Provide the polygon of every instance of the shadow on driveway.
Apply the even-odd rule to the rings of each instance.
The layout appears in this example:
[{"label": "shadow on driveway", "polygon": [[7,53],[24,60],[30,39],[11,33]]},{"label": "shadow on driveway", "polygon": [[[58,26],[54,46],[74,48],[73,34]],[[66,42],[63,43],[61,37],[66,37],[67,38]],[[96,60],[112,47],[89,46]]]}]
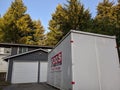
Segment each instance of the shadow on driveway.
[{"label": "shadow on driveway", "polygon": [[38,84],[14,84],[6,87],[2,90],[58,90],[60,89],[52,88],[54,87],[48,85],[45,83],[42,83]]}]

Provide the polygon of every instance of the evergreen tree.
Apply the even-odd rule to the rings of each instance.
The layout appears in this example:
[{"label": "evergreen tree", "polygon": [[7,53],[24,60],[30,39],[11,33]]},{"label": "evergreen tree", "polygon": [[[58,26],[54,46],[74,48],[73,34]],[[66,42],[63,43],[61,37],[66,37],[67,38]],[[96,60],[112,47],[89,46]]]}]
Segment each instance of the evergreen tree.
[{"label": "evergreen tree", "polygon": [[118,4],[114,6],[114,14],[116,18],[115,21],[115,34],[117,37],[117,41],[120,47],[120,0],[118,0]]},{"label": "evergreen tree", "polygon": [[20,36],[18,43],[21,43],[28,44],[28,41],[29,43],[32,38],[33,31],[32,33],[33,29],[33,23],[29,15],[28,14],[24,14],[22,17],[17,20],[16,24],[18,32],[15,34],[19,34],[19,38]]},{"label": "evergreen tree", "polygon": [[94,21],[94,30],[93,28],[94,31],[93,32],[102,34],[113,35],[115,34],[114,31],[115,33],[114,28],[115,28],[114,25],[115,17],[113,13],[114,13],[113,8],[113,4],[115,3],[108,1],[110,0],[103,0],[103,2],[99,3],[97,7],[97,14]]},{"label": "evergreen tree", "polygon": [[1,19],[0,17],[0,33],[2,33],[2,35],[0,35],[0,39],[1,37],[0,41],[2,42],[13,43],[31,44],[37,44],[41,43],[37,41],[39,40],[33,40],[33,38],[37,38],[37,36],[40,36],[36,34],[42,34],[40,33],[44,34],[44,29],[40,27],[42,27],[42,25],[41,24],[37,22],[38,23],[33,22],[30,16],[28,16],[30,15],[25,13],[27,9],[25,5],[23,4],[22,0],[16,0],[13,2],[12,3],[8,10],[4,15]]},{"label": "evergreen tree", "polygon": [[3,35],[2,28],[3,24],[3,20],[0,16],[0,42],[4,41],[2,39]]},{"label": "evergreen tree", "polygon": [[111,35],[115,35],[117,38],[117,40],[120,46],[120,0],[118,0],[118,4],[116,5],[114,5],[114,2],[110,2],[109,0],[103,0],[103,2],[99,3],[97,7],[97,14],[94,20],[93,30],[92,32],[103,34]]},{"label": "evergreen tree", "polygon": [[58,41],[59,40],[61,39],[62,35],[62,31],[59,29],[61,29],[60,24],[61,26],[61,21],[64,20],[64,22],[66,17],[64,17],[65,15],[63,14],[65,14],[62,6],[59,4],[56,9],[56,10],[54,14],[52,14],[52,20],[50,20],[49,24],[49,28],[50,32],[47,34],[47,38],[45,42],[46,42],[46,45],[55,45]]},{"label": "evergreen tree", "polygon": [[69,0],[68,3],[69,4],[64,4],[64,6],[63,6],[59,4],[56,9],[55,13],[52,14],[52,18],[49,23],[49,27],[50,31],[47,36],[47,44],[50,45],[55,45],[62,37],[63,36],[72,29],[77,30],[85,31],[89,31],[90,30],[90,26],[91,16],[89,12],[89,10],[85,10],[84,6],[77,0]]},{"label": "evergreen tree", "polygon": [[3,42],[18,43],[20,38],[19,33],[20,35],[20,32],[16,24],[17,24],[17,21],[23,16],[26,11],[26,8],[23,4],[22,0],[14,0],[16,1],[12,2],[12,4],[10,8],[8,10],[3,17],[3,22],[2,31],[4,34],[2,38],[3,38]]},{"label": "evergreen tree", "polygon": [[40,45],[45,45],[45,40],[44,29],[42,25],[41,24],[40,20],[36,21],[33,22],[34,26],[34,30],[33,34],[34,32],[32,40],[34,42],[31,44]]},{"label": "evergreen tree", "polygon": [[63,31],[65,34],[71,29],[83,31],[88,31],[90,28],[91,14],[90,16],[89,10],[84,8],[84,5],[79,2],[79,0],[68,0],[68,4],[65,4],[66,11],[65,11],[68,18],[67,17],[67,21],[66,25],[69,25],[67,27],[63,28]]}]

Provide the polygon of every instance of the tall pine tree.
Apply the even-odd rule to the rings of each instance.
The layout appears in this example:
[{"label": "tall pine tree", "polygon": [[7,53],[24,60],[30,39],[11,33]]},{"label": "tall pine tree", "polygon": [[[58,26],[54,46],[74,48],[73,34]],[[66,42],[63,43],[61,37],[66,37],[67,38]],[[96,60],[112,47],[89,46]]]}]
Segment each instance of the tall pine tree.
[{"label": "tall pine tree", "polygon": [[43,35],[44,37],[43,33],[44,35],[44,29],[40,27],[43,27],[40,22],[41,21],[34,23],[36,22],[33,22],[29,14],[26,14],[26,10],[27,10],[26,6],[23,4],[22,0],[16,0],[13,2],[12,3],[8,10],[4,15],[4,16],[0,18],[0,33],[3,33],[0,36],[0,40],[1,42],[14,43],[30,44],[38,44],[42,45],[39,43],[43,43],[39,40],[33,39],[34,38],[39,38],[41,34],[41,39]]},{"label": "tall pine tree", "polygon": [[46,45],[54,45],[61,39],[62,35],[62,31],[59,29],[63,29],[59,26],[61,25],[61,21],[64,20],[64,21],[67,19],[64,19],[68,16],[64,15],[65,13],[62,6],[59,4],[56,9],[55,13],[53,14],[52,15],[52,20],[50,20],[49,24],[49,28],[50,32],[47,34],[47,38],[45,42],[46,42]]},{"label": "tall pine tree", "polygon": [[18,32],[15,34],[19,34],[19,38],[20,36],[18,43],[21,43],[28,44],[28,41],[29,43],[32,38],[33,32],[32,34],[33,28],[33,24],[32,20],[28,14],[24,14],[22,17],[17,20],[16,24]]},{"label": "tall pine tree", "polygon": [[97,7],[97,14],[94,21],[95,21],[94,24],[94,30],[93,28],[94,31],[92,32],[100,33],[101,34],[114,35],[114,25],[115,17],[113,13],[114,13],[113,8],[114,3],[109,1],[110,0],[103,0],[103,2],[100,2]]},{"label": "tall pine tree", "polygon": [[110,2],[109,0],[103,0],[103,2],[100,2],[97,7],[97,14],[94,20],[93,31],[91,31],[97,33],[101,34],[114,35],[117,37],[117,40],[120,46],[120,0],[118,0],[118,4],[116,5],[114,5],[114,2]]},{"label": "tall pine tree", "polygon": [[0,16],[0,41],[1,43],[3,41],[2,36],[3,38],[3,33],[2,29],[3,25],[3,20]]},{"label": "tall pine tree", "polygon": [[22,17],[23,17],[23,16],[27,9],[23,4],[22,0],[14,0],[16,1],[12,2],[12,4],[10,8],[8,10],[3,17],[3,23],[2,30],[4,34],[2,38],[3,38],[3,42],[18,43],[20,38],[19,33],[20,35],[20,32],[16,24],[18,20]]},{"label": "tall pine tree", "polygon": [[49,23],[49,27],[50,31],[47,36],[47,44],[50,45],[55,45],[62,37],[63,36],[72,29],[77,30],[85,31],[89,31],[90,30],[90,26],[91,16],[88,9],[86,11],[83,5],[77,0],[68,0],[68,4],[64,4],[64,6],[60,5],[57,6],[55,13],[52,14],[52,18]]},{"label": "tall pine tree", "polygon": [[120,0],[118,0],[118,2],[114,7],[114,14],[116,18],[115,21],[115,34],[117,37],[117,41],[120,47]]},{"label": "tall pine tree", "polygon": [[33,22],[34,26],[34,32],[32,40],[34,42],[31,44],[40,45],[45,45],[45,40],[44,29],[42,25],[41,24],[40,20],[36,21]]}]

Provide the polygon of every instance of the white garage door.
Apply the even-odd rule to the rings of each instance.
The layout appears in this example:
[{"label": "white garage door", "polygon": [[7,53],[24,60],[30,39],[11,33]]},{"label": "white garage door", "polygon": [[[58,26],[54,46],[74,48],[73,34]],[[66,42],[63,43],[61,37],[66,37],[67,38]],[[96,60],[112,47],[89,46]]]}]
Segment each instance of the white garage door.
[{"label": "white garage door", "polygon": [[35,62],[14,62],[13,65],[12,79],[12,83],[33,83],[38,81],[38,62],[37,61]]},{"label": "white garage door", "polygon": [[48,63],[46,62],[40,62],[40,80],[38,81],[42,82],[46,82],[47,80],[47,67]]}]

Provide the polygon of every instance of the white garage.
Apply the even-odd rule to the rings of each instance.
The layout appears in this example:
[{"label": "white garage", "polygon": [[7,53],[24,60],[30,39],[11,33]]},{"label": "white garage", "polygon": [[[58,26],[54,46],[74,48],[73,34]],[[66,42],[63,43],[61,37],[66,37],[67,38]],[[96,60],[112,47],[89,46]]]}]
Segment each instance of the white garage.
[{"label": "white garage", "polygon": [[7,77],[7,81],[8,81],[14,84],[19,83],[33,83],[46,82],[47,80],[47,58],[48,52],[40,49],[32,51],[31,51],[24,53],[18,55],[10,56],[4,59],[7,60],[9,63],[9,65]]},{"label": "white garage", "polygon": [[37,82],[38,78],[37,80],[38,76],[38,61],[34,62],[14,62],[13,65],[12,79],[12,83],[31,83],[29,82],[33,83],[31,82]]},{"label": "white garage", "polygon": [[46,62],[40,62],[40,75],[39,73],[40,77],[39,82],[46,82],[47,80],[47,69],[48,63]]}]

